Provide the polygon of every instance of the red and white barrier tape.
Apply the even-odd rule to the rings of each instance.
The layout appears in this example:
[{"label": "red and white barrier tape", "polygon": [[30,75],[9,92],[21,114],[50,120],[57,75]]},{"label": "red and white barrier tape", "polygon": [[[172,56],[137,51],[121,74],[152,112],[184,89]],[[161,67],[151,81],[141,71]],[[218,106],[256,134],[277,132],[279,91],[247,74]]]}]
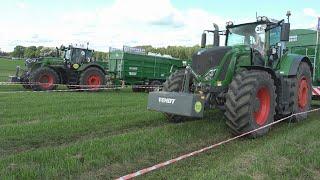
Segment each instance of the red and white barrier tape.
[{"label": "red and white barrier tape", "polygon": [[[98,87],[93,87],[89,85],[72,85],[70,86],[74,87],[78,89],[59,90],[55,90],[37,91],[3,91],[1,92],[0,90],[0,94],[20,93],[27,92],[70,92],[87,91],[89,92],[101,90],[117,90],[127,88],[131,86],[125,85],[102,85]],[[41,85],[41,83],[26,83],[28,84],[22,83],[16,83],[4,82],[0,82],[0,86],[4,86],[23,85]],[[140,85],[134,85],[131,87],[142,89],[155,89],[163,87],[161,86],[141,85]],[[66,86],[66,84],[53,84],[51,85],[56,86],[61,85]]]},{"label": "red and white barrier tape", "polygon": [[117,180],[124,180],[131,179],[138,176],[142,175],[161,168],[177,162],[181,160],[185,159],[189,157],[194,156],[201,153],[217,147],[224,144],[228,143],[232,141],[240,138],[260,130],[271,126],[279,123],[286,120],[298,115],[299,115],[320,111],[320,108],[316,109],[315,109],[308,111],[294,114],[282,119],[276,121],[266,125],[250,131],[239,135],[220,142],[201,149],[184,155],[178,157],[152,166],[147,168],[142,169],[133,173],[117,178]]},{"label": "red and white barrier tape", "polygon": [[312,95],[315,96],[320,96],[320,87],[313,87],[312,91]]},{"label": "red and white barrier tape", "polygon": [[55,90],[39,91],[0,91],[0,94],[8,94],[25,93],[42,93],[59,92],[76,92],[80,91],[93,92],[100,90],[115,90],[124,89],[120,87],[118,88],[98,88],[90,89],[86,88],[82,89],[76,89],[60,90]]}]

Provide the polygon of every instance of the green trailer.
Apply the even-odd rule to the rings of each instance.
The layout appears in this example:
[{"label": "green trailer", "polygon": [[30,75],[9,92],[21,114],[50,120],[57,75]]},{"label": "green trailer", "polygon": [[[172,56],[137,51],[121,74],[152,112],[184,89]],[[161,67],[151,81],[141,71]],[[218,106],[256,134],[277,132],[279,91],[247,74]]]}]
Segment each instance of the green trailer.
[{"label": "green trailer", "polygon": [[134,92],[141,91],[151,91],[155,87],[160,86],[172,72],[181,67],[186,66],[187,61],[178,59],[167,55],[162,56],[152,53],[146,53],[145,49],[138,48],[134,48],[126,46],[123,46],[123,49],[109,48],[109,51],[108,76],[113,84],[122,84],[131,85]]},{"label": "green trailer", "polygon": [[319,35],[318,35],[316,30],[306,29],[295,29],[290,31],[290,35],[289,42],[286,44],[289,51],[289,53],[298,54],[309,57],[312,63],[313,67],[313,96],[320,96],[320,46],[318,40]]}]

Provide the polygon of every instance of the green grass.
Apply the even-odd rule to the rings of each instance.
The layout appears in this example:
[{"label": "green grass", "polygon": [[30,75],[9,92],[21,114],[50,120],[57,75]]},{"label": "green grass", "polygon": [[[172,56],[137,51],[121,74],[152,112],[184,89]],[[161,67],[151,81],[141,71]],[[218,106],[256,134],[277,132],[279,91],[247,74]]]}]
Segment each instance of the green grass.
[{"label": "green grass", "polygon": [[[222,112],[213,110],[206,113],[206,117],[201,120],[192,120],[177,124],[168,123],[162,114],[146,110],[147,94],[143,93],[132,93],[129,89],[119,91],[107,91],[95,93],[78,92],[48,93],[36,93],[32,92],[8,94],[0,93],[0,179],[59,179],[63,178],[80,179],[111,179],[169,159],[231,137],[225,124],[225,120]],[[318,179],[320,175],[320,130],[319,113],[315,113],[303,122],[294,124],[285,122],[275,126],[265,137],[254,139],[243,138],[154,172],[145,175],[139,178],[156,179],[277,179]],[[3,91],[22,90],[20,86],[6,87],[0,86]]]},{"label": "green grass", "polygon": [[16,67],[17,66],[24,67],[24,61],[22,60],[12,60],[1,58],[0,59],[0,82],[3,82],[8,81],[8,77],[11,75],[15,75]]}]

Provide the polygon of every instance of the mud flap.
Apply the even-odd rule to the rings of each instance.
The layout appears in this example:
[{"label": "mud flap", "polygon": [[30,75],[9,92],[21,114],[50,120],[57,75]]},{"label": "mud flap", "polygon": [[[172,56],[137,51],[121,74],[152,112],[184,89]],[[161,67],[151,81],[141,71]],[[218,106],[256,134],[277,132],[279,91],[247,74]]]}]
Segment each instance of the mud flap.
[{"label": "mud flap", "polygon": [[150,92],[148,98],[148,104],[147,109],[166,113],[184,116],[188,117],[192,117],[199,118],[203,117],[204,105],[204,101],[205,97],[204,97],[199,96],[201,95],[195,94],[172,92],[156,91],[154,92]]}]

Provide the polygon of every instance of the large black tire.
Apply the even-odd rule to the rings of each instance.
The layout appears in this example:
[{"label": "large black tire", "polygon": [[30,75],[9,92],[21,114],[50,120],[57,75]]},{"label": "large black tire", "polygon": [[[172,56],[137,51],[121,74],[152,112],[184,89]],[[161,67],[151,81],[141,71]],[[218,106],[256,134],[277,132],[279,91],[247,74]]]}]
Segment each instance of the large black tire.
[{"label": "large black tire", "polygon": [[[225,103],[226,110],[225,115],[227,118],[226,124],[229,127],[232,134],[237,135],[245,133],[266,125],[270,123],[274,122],[275,109],[276,105],[276,96],[274,82],[270,74],[264,71],[254,70],[249,71],[245,70],[237,74],[230,85],[226,98],[226,105]],[[248,136],[254,138],[265,134],[269,131],[270,127],[265,128],[252,133]]]},{"label": "large black tire", "polygon": [[83,72],[81,73],[79,81],[82,89],[89,89],[93,91],[97,91],[101,89],[102,87],[106,85],[106,80],[104,72],[98,68],[94,67],[90,67]]},{"label": "large black tire", "polygon": [[32,72],[30,78],[31,88],[36,91],[43,91],[54,90],[56,89],[58,85],[57,85],[60,81],[59,75],[58,75],[56,71],[51,68],[47,67],[41,67]]},{"label": "large black tire", "polygon": [[134,85],[132,85],[132,91],[135,92],[140,92],[144,91],[144,88],[142,88],[142,85],[136,84]]},{"label": "large black tire", "polygon": [[[162,91],[171,92],[180,92],[182,89],[185,72],[185,70],[183,69],[175,71],[173,74],[171,74],[163,85],[163,87]],[[176,115],[167,113],[165,113],[166,116],[169,122],[170,122],[178,123],[183,121],[188,117]]]},{"label": "large black tire", "polygon": [[26,72],[25,72],[21,75],[20,80],[22,84],[23,88],[28,89],[32,89],[32,86],[31,88],[29,77]]},{"label": "large black tire", "polygon": [[[299,66],[296,78],[296,85],[294,98],[293,103],[294,101],[293,114],[304,112],[310,110],[311,106],[312,96],[312,78],[310,66],[305,62],[301,62]],[[304,114],[299,114],[292,118],[292,122],[298,122],[307,118],[308,114],[306,113]]]}]

